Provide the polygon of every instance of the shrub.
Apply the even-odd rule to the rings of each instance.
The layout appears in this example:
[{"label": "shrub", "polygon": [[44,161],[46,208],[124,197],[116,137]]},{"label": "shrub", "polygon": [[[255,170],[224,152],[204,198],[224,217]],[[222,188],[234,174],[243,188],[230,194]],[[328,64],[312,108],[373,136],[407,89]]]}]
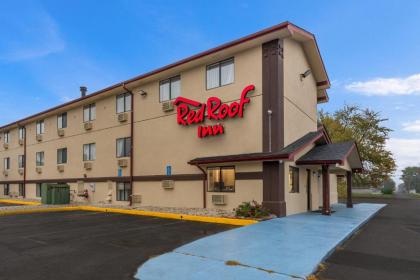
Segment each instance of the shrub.
[{"label": "shrub", "polygon": [[388,195],[393,194],[394,190],[395,189],[389,186],[384,186],[381,190],[382,194]]},{"label": "shrub", "polygon": [[253,200],[252,202],[244,202],[237,207],[236,210],[236,215],[237,217],[241,217],[260,218],[265,217],[270,215],[269,211],[263,207],[262,206],[262,205]]}]

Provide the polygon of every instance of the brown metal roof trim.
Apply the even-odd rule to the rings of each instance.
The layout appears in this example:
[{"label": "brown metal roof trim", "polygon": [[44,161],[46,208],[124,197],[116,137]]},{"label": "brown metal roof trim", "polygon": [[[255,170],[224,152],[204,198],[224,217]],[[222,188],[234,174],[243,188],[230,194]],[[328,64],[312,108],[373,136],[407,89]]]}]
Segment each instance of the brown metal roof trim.
[{"label": "brown metal roof trim", "polygon": [[[29,120],[62,108],[91,98],[99,95],[108,91],[128,84],[151,76],[170,69],[192,61],[223,50],[243,43],[257,38],[267,34],[287,28],[288,30],[302,34],[312,40],[316,40],[313,34],[287,21],[277,25],[267,28],[255,33],[227,43],[223,44],[219,46],[197,54],[157,69],[135,77],[119,83],[110,86],[90,94],[51,108],[38,113],[0,127],[1,130],[14,125],[19,125],[19,123],[28,121]],[[316,41],[315,42],[319,55],[322,60]],[[326,72],[324,63],[322,62],[325,74]]]},{"label": "brown metal roof trim", "polygon": [[[324,134],[321,130],[317,133],[313,133],[314,135],[307,141],[289,151],[290,147],[303,138],[310,134],[310,133],[302,137],[289,145],[279,152],[267,152],[251,153],[231,155],[210,157],[197,158],[187,162],[192,165],[203,164],[227,163],[232,162],[257,161],[263,161],[286,160],[294,160],[295,155],[302,151],[305,148],[314,143],[318,140],[324,137],[325,138]],[[283,152],[287,150],[289,152]]]}]

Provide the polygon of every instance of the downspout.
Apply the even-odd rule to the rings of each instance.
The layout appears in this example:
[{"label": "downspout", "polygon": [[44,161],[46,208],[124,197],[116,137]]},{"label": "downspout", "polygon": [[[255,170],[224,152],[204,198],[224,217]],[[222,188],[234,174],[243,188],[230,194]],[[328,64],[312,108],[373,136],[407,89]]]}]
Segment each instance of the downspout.
[{"label": "downspout", "polygon": [[134,93],[126,87],[124,83],[123,82],[122,86],[125,90],[131,94],[131,111],[130,132],[130,158],[129,156],[130,164],[130,169],[129,173],[130,173],[129,177],[131,189],[131,194],[129,198],[129,205],[132,206],[132,201],[133,203],[132,196],[134,188],[133,184],[134,180],[133,170],[134,160],[133,156],[134,152],[134,110],[135,106],[134,97]]},{"label": "downspout", "polygon": [[[24,189],[23,198],[26,198],[26,145],[27,147],[26,138],[26,127],[23,126],[24,132],[23,139],[24,143],[23,146],[24,150],[23,155],[23,187]],[[18,130],[20,126],[18,123]]]},{"label": "downspout", "polygon": [[200,169],[203,174],[203,208],[206,208],[206,192],[207,178],[207,174],[205,170],[200,166],[198,165],[200,164],[194,164],[196,167]]}]

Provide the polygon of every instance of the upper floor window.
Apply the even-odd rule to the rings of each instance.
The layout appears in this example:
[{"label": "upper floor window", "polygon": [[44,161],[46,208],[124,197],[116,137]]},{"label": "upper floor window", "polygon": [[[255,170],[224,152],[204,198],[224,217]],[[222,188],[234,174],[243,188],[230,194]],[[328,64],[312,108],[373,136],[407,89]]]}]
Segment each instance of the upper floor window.
[{"label": "upper floor window", "polygon": [[44,120],[39,120],[41,121],[37,121],[36,124],[36,133],[37,135],[44,134],[45,128]]},{"label": "upper floor window", "polygon": [[87,122],[92,121],[96,119],[96,107],[95,103],[93,103],[86,106],[84,106],[83,111],[83,116],[84,122]]},{"label": "upper floor window", "polygon": [[180,96],[181,94],[181,79],[179,75],[174,77],[164,80],[160,82],[160,102],[168,101],[176,98]]},{"label": "upper floor window", "polygon": [[299,193],[299,168],[291,166],[289,168],[289,192],[292,193]]},{"label": "upper floor window", "polygon": [[91,143],[89,144],[84,144],[83,147],[83,160],[86,161],[92,161],[96,159],[96,147],[95,143]]},{"label": "upper floor window", "polygon": [[4,143],[8,144],[10,141],[10,132],[8,131],[6,132],[4,132]]},{"label": "upper floor window", "polygon": [[235,59],[231,58],[226,60],[213,64],[207,66],[206,76],[207,84],[207,89],[210,89],[219,87],[230,84],[234,82],[234,60]]},{"label": "upper floor window", "polygon": [[123,138],[117,139],[116,146],[116,156],[119,157],[126,157],[130,156],[131,146],[131,138],[129,137],[125,138]]},{"label": "upper floor window", "polygon": [[4,170],[9,170],[10,168],[10,159],[11,158],[7,157],[5,158],[4,159]]},{"label": "upper floor window", "polygon": [[121,94],[116,97],[116,109],[117,113],[121,113],[131,111],[131,94],[129,93],[123,93],[125,94]]},{"label": "upper floor window", "polygon": [[19,140],[23,140],[25,137],[25,127],[19,127],[19,131],[18,132],[19,136]]},{"label": "upper floor window", "polygon": [[235,171],[234,167],[230,166],[224,166],[222,167],[210,167],[207,169],[208,175],[208,192],[235,192]]},{"label": "upper floor window", "polygon": [[18,155],[18,168],[24,168],[24,155]]},{"label": "upper floor window", "polygon": [[67,112],[63,113],[57,116],[57,128],[59,129],[63,129],[67,127],[67,113],[65,113]]},{"label": "upper floor window", "polygon": [[57,164],[63,164],[67,163],[67,148],[62,148],[57,150]]},{"label": "upper floor window", "polygon": [[44,153],[43,151],[41,152],[36,152],[36,166],[44,166]]}]

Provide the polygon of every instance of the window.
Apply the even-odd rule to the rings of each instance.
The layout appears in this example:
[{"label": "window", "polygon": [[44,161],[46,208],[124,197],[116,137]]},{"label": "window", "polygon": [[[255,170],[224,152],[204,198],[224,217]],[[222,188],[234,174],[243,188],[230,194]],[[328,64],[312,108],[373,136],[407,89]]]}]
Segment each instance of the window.
[{"label": "window", "polygon": [[181,80],[180,76],[176,76],[160,82],[160,102],[168,101],[176,98],[180,96],[181,94]]},{"label": "window", "polygon": [[230,167],[226,166],[227,167],[210,167],[207,169],[208,173],[208,192],[235,192],[235,171],[234,167]]},{"label": "window", "polygon": [[19,131],[18,132],[19,136],[19,140],[23,140],[25,137],[25,127],[19,127]]},{"label": "window", "polygon": [[25,185],[23,183],[19,183],[19,196],[20,196],[24,197],[25,195]]},{"label": "window", "polygon": [[4,132],[4,143],[7,144],[10,142],[10,134],[7,130],[7,132]]},{"label": "window", "polygon": [[62,148],[57,150],[57,164],[63,164],[67,163],[67,148]]},{"label": "window", "polygon": [[59,129],[63,129],[67,127],[67,113],[65,113],[67,112],[63,113],[57,116],[57,128]]},{"label": "window", "polygon": [[91,143],[89,144],[84,144],[83,149],[83,160],[86,161],[92,161],[96,159],[96,147],[95,143]]},{"label": "window", "polygon": [[10,185],[8,184],[4,184],[4,194],[5,196],[9,195],[10,189]]},{"label": "window", "polygon": [[36,133],[37,135],[44,134],[45,127],[44,122],[44,120],[39,120],[41,121],[37,121],[36,124]]},{"label": "window", "polygon": [[4,170],[9,170],[10,168],[10,159],[11,158],[7,157],[5,158],[4,159]]},{"label": "window", "polygon": [[207,85],[207,89],[210,89],[219,87],[230,84],[234,82],[234,60],[235,59],[231,58],[208,66],[207,67],[206,75]]},{"label": "window", "polygon": [[95,103],[84,106],[83,111],[83,116],[84,122],[87,122],[92,121],[96,119],[96,107]]},{"label": "window", "polygon": [[130,183],[124,182],[119,182],[121,183],[117,183],[117,187],[116,198],[117,201],[128,201],[130,196],[131,196],[131,187]]},{"label": "window", "polygon": [[116,154],[117,158],[122,157],[126,157],[130,156],[131,146],[131,138],[129,137],[125,138],[123,138],[117,139],[116,144]]},{"label": "window", "polygon": [[289,168],[289,192],[292,193],[299,193],[299,168],[291,166]]},{"label": "window", "polygon": [[24,168],[24,155],[18,155],[18,168]]},{"label": "window", "polygon": [[36,185],[36,197],[41,197],[41,188],[42,184],[38,183]]},{"label": "window", "polygon": [[41,152],[36,152],[36,166],[44,166],[44,153],[43,151]]},{"label": "window", "polygon": [[123,93],[125,94],[121,94],[116,97],[116,109],[117,113],[121,113],[131,111],[131,94],[129,93]]}]

